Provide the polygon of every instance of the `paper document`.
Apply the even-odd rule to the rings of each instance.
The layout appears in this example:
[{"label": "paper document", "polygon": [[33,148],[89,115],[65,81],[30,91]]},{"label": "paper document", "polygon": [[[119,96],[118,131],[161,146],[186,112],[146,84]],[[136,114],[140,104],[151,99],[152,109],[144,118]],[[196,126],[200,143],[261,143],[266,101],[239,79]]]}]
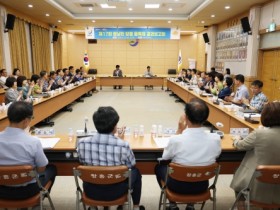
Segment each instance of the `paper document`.
[{"label": "paper document", "polygon": [[159,138],[154,138],[154,140],[158,148],[163,148],[167,147],[169,140],[170,137],[157,137]]},{"label": "paper document", "polygon": [[61,138],[39,138],[40,141],[42,145],[43,149],[52,148],[53,148],[60,139]]},{"label": "paper document", "polygon": [[244,117],[259,118],[261,117],[261,114],[255,113],[250,113],[252,114],[248,113],[246,113],[245,112]]}]

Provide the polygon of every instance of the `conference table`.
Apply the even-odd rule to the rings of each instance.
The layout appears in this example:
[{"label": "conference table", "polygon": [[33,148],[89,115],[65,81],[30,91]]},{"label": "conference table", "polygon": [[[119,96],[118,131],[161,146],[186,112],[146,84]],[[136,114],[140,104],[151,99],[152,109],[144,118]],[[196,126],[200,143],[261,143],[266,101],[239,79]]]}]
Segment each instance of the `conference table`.
[{"label": "conference table", "polygon": [[[39,97],[40,98],[34,100],[33,105],[33,112],[34,120],[33,118],[29,126],[33,126],[38,123],[50,116],[61,109],[74,101],[86,93],[90,91],[95,88],[96,88],[96,80],[91,78],[90,77],[87,81],[71,86],[66,87],[66,89],[61,91],[57,90],[50,92],[51,96],[47,98]],[[8,125],[9,124],[6,111],[1,113],[0,114],[0,131],[5,129]]]},{"label": "conference table", "polygon": [[[135,155],[136,161],[136,166],[138,167],[142,174],[154,174],[154,168],[157,163],[157,159],[162,156],[163,148],[159,148],[156,144],[151,134],[147,134],[143,137],[131,135],[125,135],[125,141],[128,141]],[[59,135],[60,141],[51,149],[46,149],[45,153],[49,160],[49,162],[56,165],[58,170],[58,174],[62,176],[69,176],[73,175],[73,167],[79,166],[78,155],[76,148],[77,142],[77,138],[75,138],[70,142],[67,135]],[[221,164],[221,174],[233,174],[236,169],[239,165],[244,156],[245,152],[243,151],[237,151],[232,145],[233,141],[231,136],[227,133],[221,141],[222,152],[220,156],[217,161]]]},{"label": "conference table", "polygon": [[[209,108],[209,115],[208,120],[212,125],[216,126],[217,128],[225,133],[230,133],[230,128],[249,128],[250,132],[258,128],[262,125],[260,123],[254,124],[251,123],[244,120],[244,117],[242,117],[236,114],[236,111],[232,110],[230,110],[225,106],[221,102],[220,105],[214,104],[211,97],[204,97],[198,93],[196,93],[193,89],[189,90],[190,88],[191,87],[185,85],[185,84],[179,82],[175,82],[175,80],[171,78],[167,80],[167,88],[169,89],[186,103],[188,102],[193,98],[199,98],[205,101],[207,104]],[[219,123],[223,125],[223,127],[217,127],[217,123]]]},{"label": "conference table", "polygon": [[100,88],[101,91],[103,86],[129,86],[130,88],[130,90],[134,90],[134,86],[158,86],[162,88],[162,90],[163,90],[165,79],[166,81],[166,76],[156,76],[152,77],[136,76],[128,76],[120,77],[102,76],[98,76]]}]

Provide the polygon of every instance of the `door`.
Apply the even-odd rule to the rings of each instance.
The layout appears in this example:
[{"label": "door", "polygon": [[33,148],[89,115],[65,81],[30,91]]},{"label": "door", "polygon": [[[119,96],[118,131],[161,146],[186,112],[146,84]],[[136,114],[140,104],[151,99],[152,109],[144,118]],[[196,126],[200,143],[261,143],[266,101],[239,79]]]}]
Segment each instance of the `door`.
[{"label": "door", "polygon": [[280,56],[280,50],[268,50],[270,51],[265,51],[264,50],[262,59],[261,76],[261,80],[262,80],[264,84],[263,89],[264,94],[267,96],[269,101],[272,101],[277,99],[279,100],[276,93],[279,92],[278,87],[280,87],[280,86],[276,87],[277,85],[277,81],[279,85],[279,78],[280,72],[278,68],[280,68],[280,60],[279,62]]},{"label": "door", "polygon": [[274,88],[275,95],[273,100],[277,100],[280,101],[280,50],[277,50],[276,57],[276,62],[275,77],[275,90]]}]

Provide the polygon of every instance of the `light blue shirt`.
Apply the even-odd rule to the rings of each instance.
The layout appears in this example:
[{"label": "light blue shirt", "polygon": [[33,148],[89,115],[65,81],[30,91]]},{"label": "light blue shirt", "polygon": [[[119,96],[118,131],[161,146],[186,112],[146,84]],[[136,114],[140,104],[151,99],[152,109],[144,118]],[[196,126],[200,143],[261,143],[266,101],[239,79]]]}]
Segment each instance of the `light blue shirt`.
[{"label": "light blue shirt", "polygon": [[249,99],[249,92],[247,87],[243,84],[242,86],[241,84],[241,86],[237,88],[237,90],[235,94],[235,96],[233,100],[234,102],[241,101],[243,97],[244,98]]},{"label": "light blue shirt", "polygon": [[[48,164],[48,160],[45,155],[42,146],[38,138],[33,137],[28,134],[23,130],[19,128],[7,127],[4,131],[0,132],[0,146],[1,150],[0,155],[0,165],[30,165],[34,167],[43,167]],[[29,183],[33,183],[36,181],[34,180]]]}]

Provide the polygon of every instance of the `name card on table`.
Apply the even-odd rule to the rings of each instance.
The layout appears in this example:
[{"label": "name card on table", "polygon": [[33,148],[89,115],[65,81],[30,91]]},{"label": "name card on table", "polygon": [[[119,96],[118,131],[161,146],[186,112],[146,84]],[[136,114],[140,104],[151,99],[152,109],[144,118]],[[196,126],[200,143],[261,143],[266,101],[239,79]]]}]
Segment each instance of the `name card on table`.
[{"label": "name card on table", "polygon": [[34,131],[34,135],[38,136],[39,137],[50,137],[55,136],[55,130],[53,129],[40,129],[36,128]]},{"label": "name card on table", "polygon": [[230,128],[230,134],[234,136],[242,136],[240,137],[245,138],[249,133],[249,128]]}]

